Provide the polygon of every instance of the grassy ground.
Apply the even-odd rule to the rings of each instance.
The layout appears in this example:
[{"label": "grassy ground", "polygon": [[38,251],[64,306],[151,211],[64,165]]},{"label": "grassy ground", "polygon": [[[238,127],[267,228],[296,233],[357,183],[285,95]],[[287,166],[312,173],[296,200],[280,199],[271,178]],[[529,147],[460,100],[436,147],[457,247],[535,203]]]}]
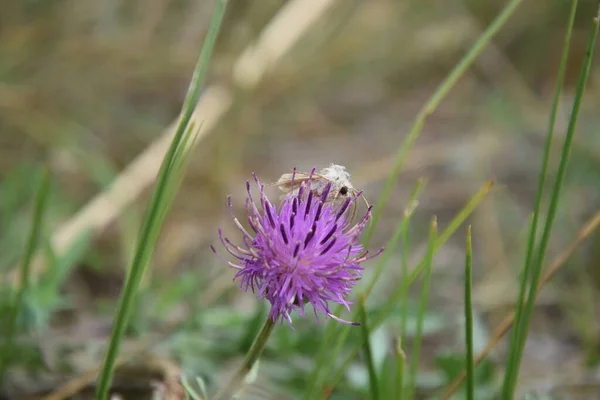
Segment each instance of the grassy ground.
[{"label": "grassy ground", "polygon": [[[335,162],[346,166],[371,202],[376,203],[396,152],[421,107],[447,74],[500,11],[505,1],[343,1],[332,7],[251,91],[238,88],[233,77],[236,58],[287,2],[271,0],[256,2],[231,0],[205,82],[222,84],[233,94],[231,108],[200,141],[160,237],[121,351],[137,355],[130,364],[117,372],[114,385],[126,398],[147,397],[157,386],[177,394],[180,373],[203,377],[212,388],[231,372],[251,343],[265,311],[252,294],[242,293],[230,282],[234,274],[209,252],[219,226],[229,233],[233,227],[225,206],[225,195],[232,194],[236,207],[243,205],[244,182],[253,170],[265,181],[273,181],[296,165],[301,171]],[[148,201],[151,186],[123,186],[123,192],[133,196],[133,204],[99,215],[101,229],[74,229],[67,234],[69,245],[48,244],[74,215],[99,194],[161,135],[178,114],[208,25],[214,2],[152,0],[144,2],[67,0],[42,2],[11,2],[0,13],[0,254],[2,309],[6,310],[16,283],[15,274],[25,249],[41,166],[48,165],[53,175],[40,241],[46,273],[32,272],[33,281],[19,320],[18,351],[11,356],[0,394],[8,398],[40,397],[101,364],[116,304]],[[525,2],[434,112],[408,156],[372,240],[373,248],[387,243],[419,177],[428,180],[411,221],[409,266],[414,267],[426,252],[430,218],[436,214],[441,232],[482,185],[492,178],[496,186],[468,219],[473,231],[474,349],[481,350],[504,315],[514,308],[544,142],[570,2]],[[535,392],[554,398],[591,399],[600,393],[598,374],[598,290],[600,282],[600,235],[592,233],[540,295],[534,314],[520,372],[519,394]],[[435,395],[461,370],[463,365],[463,276],[466,224],[435,255],[417,382],[417,399]],[[557,216],[546,258],[550,264],[571,242],[600,206],[600,144],[596,128],[600,122],[600,72],[597,61],[592,67]],[[267,348],[253,389],[257,398],[296,398],[306,385],[325,326],[296,318],[296,331],[277,329]],[[579,1],[552,156],[549,183],[553,183],[596,2]],[[504,338],[478,373],[479,398],[497,398],[509,342]],[[368,373],[360,356],[330,398],[369,398]],[[401,279],[403,252],[397,251],[367,305],[375,310],[395,291]],[[400,306],[383,329],[372,332],[373,356],[381,364],[390,360],[391,344],[400,329]],[[402,345],[409,358],[417,323],[419,287],[414,287],[408,303],[408,342]],[[92,398],[93,379],[74,398]],[[350,343],[361,341],[359,332],[351,334]]]}]

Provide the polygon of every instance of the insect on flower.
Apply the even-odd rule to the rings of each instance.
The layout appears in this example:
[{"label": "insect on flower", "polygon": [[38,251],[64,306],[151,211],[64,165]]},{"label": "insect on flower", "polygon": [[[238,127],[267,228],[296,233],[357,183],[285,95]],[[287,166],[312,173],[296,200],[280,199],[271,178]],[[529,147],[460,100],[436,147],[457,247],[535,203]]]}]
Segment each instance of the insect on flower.
[{"label": "insect on flower", "polygon": [[[348,196],[339,207],[328,201],[334,183],[328,182],[318,197],[313,179],[304,179],[293,194],[284,197],[279,207],[274,206],[265,195],[264,187],[254,175],[261,196],[257,203],[250,192],[250,183],[246,182],[246,212],[250,231],[246,230],[234,215],[230,196],[227,201],[234,222],[242,234],[242,245],[236,245],[219,231],[219,238],[227,252],[238,261],[234,262],[221,259],[238,271],[234,278],[243,290],[250,290],[271,303],[270,317],[275,322],[280,319],[285,320],[291,325],[291,312],[296,309],[301,315],[305,315],[305,304],[311,303],[316,317],[318,311],[338,321],[351,324],[355,323],[343,320],[332,314],[329,308],[329,302],[341,304],[348,308],[350,303],[345,299],[362,275],[362,262],[379,255],[381,251],[369,256],[358,239],[371,215],[371,206],[359,221],[354,223],[349,219],[346,212],[357,200],[358,196]],[[295,172],[292,172],[290,186],[295,187]],[[218,255],[217,251],[211,246],[212,250]]]},{"label": "insect on flower", "polygon": [[[278,187],[284,193],[284,197],[287,195],[297,195],[300,187],[304,182],[311,181],[310,187],[314,194],[321,197],[325,189],[329,187],[329,193],[325,201],[330,202],[334,202],[339,199],[344,199],[350,196],[361,196],[367,207],[371,207],[365,197],[354,187],[350,181],[350,175],[344,166],[331,163],[329,167],[322,169],[319,173],[315,173],[314,170],[309,173],[298,172],[294,170],[292,173],[285,173],[273,185]],[[357,208],[356,202],[353,203],[352,220],[356,216]]]}]

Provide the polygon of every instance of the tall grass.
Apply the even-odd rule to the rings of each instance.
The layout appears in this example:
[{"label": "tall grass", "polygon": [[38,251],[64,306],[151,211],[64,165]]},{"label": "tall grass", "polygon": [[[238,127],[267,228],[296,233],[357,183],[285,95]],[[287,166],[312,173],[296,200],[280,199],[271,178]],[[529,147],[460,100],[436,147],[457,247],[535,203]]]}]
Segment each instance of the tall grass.
[{"label": "tall grass", "polygon": [[170,146],[163,160],[151,198],[149,207],[144,219],[141,232],[120,298],[115,315],[114,325],[108,346],[96,394],[98,400],[107,400],[111,383],[113,369],[119,350],[120,344],[135,302],[135,297],[159,235],[162,224],[178,188],[174,182],[179,182],[184,172],[184,159],[187,153],[187,144],[193,138],[194,130],[190,123],[200,96],[200,92],[226,8],[227,0],[219,0],[216,5],[210,23],[208,32],[193,75],[183,107],[179,122]]},{"label": "tall grass", "polygon": [[[546,177],[549,152],[553,134],[557,108],[568,52],[570,35],[577,5],[577,1],[573,1],[558,79],[549,125],[545,151],[539,181],[533,220],[530,229],[530,233],[525,263],[521,278],[521,289],[518,301],[516,314],[503,387],[503,398],[510,399],[514,397],[522,358],[525,345],[531,317],[534,309],[537,290],[542,272],[545,256],[558,206],[568,163],[582,100],[590,70],[598,29],[598,14],[593,18],[583,63],[565,138],[562,146],[561,157],[551,194],[549,207],[540,244],[537,247],[537,252],[533,258],[537,220],[541,205],[541,196]],[[529,286],[526,296],[525,291],[528,282]],[[600,7],[597,12],[600,13]]]},{"label": "tall grass", "polygon": [[[533,255],[543,192],[546,178],[557,112],[565,74],[569,51],[571,37],[577,5],[577,0],[574,0],[571,5],[570,15],[568,21],[560,64],[558,72],[557,82],[551,110],[542,163],[539,176],[531,224],[530,223],[529,234],[517,303],[515,321],[521,320],[521,315],[526,298],[527,284],[532,266],[532,257]],[[515,325],[511,332],[510,342],[512,351],[508,352],[507,371],[514,371],[516,368],[518,352],[520,329]],[[516,378],[511,372],[507,372],[505,376],[505,386],[507,391],[510,390],[508,386],[514,386]]]}]

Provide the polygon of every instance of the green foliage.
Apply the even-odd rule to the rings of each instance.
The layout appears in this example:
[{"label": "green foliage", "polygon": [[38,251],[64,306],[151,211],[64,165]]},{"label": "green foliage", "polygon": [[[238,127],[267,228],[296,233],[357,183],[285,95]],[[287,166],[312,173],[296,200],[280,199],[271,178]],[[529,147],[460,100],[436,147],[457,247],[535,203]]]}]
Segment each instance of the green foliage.
[{"label": "green foliage", "polygon": [[182,114],[168,151],[163,160],[157,181],[141,231],[140,237],[128,273],[115,317],[115,324],[108,346],[96,395],[97,399],[102,400],[108,398],[114,364],[116,360],[122,338],[126,328],[132,310],[139,286],[152,253],[166,214],[169,209],[184,172],[182,167],[187,154],[187,147],[194,134],[193,127],[190,123],[194,111],[198,102],[200,91],[225,10],[226,1],[222,0],[217,3],[206,39],[198,60],[183,107]]}]

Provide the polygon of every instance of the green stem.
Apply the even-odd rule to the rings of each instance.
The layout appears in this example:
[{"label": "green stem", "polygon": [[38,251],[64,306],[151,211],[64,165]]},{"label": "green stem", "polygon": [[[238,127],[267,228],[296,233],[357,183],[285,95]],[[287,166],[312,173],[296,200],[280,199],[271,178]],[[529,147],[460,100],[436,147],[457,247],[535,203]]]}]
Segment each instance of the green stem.
[{"label": "green stem", "polygon": [[473,347],[473,319],[472,300],[471,296],[472,290],[472,243],[471,226],[469,226],[467,231],[466,250],[465,275],[465,288],[464,299],[465,324],[466,358],[466,379],[467,385],[466,400],[474,400],[474,389],[475,385],[474,376]]},{"label": "green stem", "polygon": [[514,386],[510,381],[517,380],[512,371],[515,370],[514,364],[517,360],[518,352],[517,348],[520,341],[520,328],[521,314],[524,308],[527,289],[527,283],[531,273],[533,252],[534,252],[541,202],[546,179],[556,119],[568,58],[569,49],[572,31],[578,2],[575,0],[572,3],[565,36],[563,44],[563,48],[549,121],[542,164],[539,174],[532,220],[530,226],[526,256],[524,261],[515,317],[515,326],[511,332],[510,339],[511,351],[509,351],[507,362],[507,373],[505,376],[505,387]]},{"label": "green stem", "polygon": [[369,375],[369,382],[371,394],[371,400],[377,400],[380,398],[379,393],[378,378],[371,350],[370,337],[370,333],[367,318],[367,313],[365,305],[365,297],[363,294],[359,299],[358,303],[361,320],[361,330],[363,334],[363,343],[366,362]]},{"label": "green stem", "polygon": [[399,338],[396,343],[395,349],[396,369],[396,378],[394,394],[397,400],[403,400],[404,396],[404,374],[406,362],[406,356],[402,348],[402,342]]},{"label": "green stem", "polygon": [[509,379],[505,379],[503,390],[503,398],[513,398],[515,391],[522,357],[527,337],[529,325],[535,304],[536,294],[538,288],[547,247],[558,207],[562,186],[565,176],[576,127],[578,116],[592,61],[593,52],[598,31],[600,6],[593,20],[587,44],[586,52],[577,87],[572,110],[562,151],[556,179],[553,189],[547,217],[545,223],[540,245],[533,261],[533,266],[527,300],[520,319],[517,323],[516,345],[511,347],[512,358],[512,364],[507,372]]},{"label": "green stem", "polygon": [[0,370],[0,384],[3,380],[4,374],[7,368],[13,352],[13,348],[12,343],[16,328],[19,311],[21,309],[24,297],[29,287],[29,275],[31,262],[36,248],[38,244],[42,222],[43,212],[46,206],[50,184],[50,171],[46,168],[39,184],[36,195],[35,206],[31,224],[31,229],[22,263],[20,284],[14,304],[10,309],[9,320],[4,345],[4,349],[1,355]]},{"label": "green stem", "polygon": [[426,260],[418,311],[417,318],[417,324],[411,357],[409,376],[409,381],[407,389],[409,394],[408,397],[410,399],[414,398],[417,386],[417,379],[420,357],[420,352],[423,335],[423,328],[429,294],[431,279],[431,272],[437,236],[437,217],[434,216],[432,219],[429,237],[428,249],[425,260]]},{"label": "green stem", "polygon": [[221,389],[215,396],[215,400],[229,400],[237,391],[242,384],[245,378],[252,369],[255,364],[260,357],[265,347],[269,337],[275,325],[274,321],[268,316],[266,320],[245,357],[244,360],[234,375]]},{"label": "green stem", "polygon": [[161,227],[174,196],[172,192],[176,190],[177,175],[184,173],[180,168],[183,164],[181,158],[186,156],[184,144],[190,139],[187,135],[194,134],[190,130],[190,122],[200,96],[200,92],[226,8],[227,0],[218,0],[210,22],[208,32],[194,71],[183,106],[181,116],[170,146],[162,162],[137,244],[134,255],[128,270],[125,282],[117,307],[114,324],[105,357],[96,393],[96,400],[104,400],[108,398],[114,366],[119,352],[120,344],[130,318],[139,286],[153,251],[160,232]]}]

